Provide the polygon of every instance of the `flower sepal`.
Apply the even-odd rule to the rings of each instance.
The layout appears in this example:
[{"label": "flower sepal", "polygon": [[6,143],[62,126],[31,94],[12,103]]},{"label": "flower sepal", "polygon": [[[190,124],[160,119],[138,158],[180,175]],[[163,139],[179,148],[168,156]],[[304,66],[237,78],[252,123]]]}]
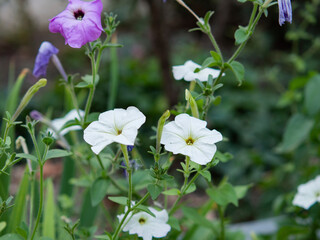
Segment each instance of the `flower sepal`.
[{"label": "flower sepal", "polygon": [[105,15],[104,23],[105,25],[104,31],[105,31],[107,35],[112,35],[116,30],[116,29],[120,23],[121,22],[117,20],[117,14],[113,14],[112,12],[110,13],[104,13]]},{"label": "flower sepal", "polygon": [[93,79],[92,75],[86,75],[82,77],[81,76],[82,81],[76,85],[74,86],[77,88],[91,88],[95,85],[96,87],[97,85],[98,84],[100,79],[98,74],[95,77],[95,81],[93,85]]}]

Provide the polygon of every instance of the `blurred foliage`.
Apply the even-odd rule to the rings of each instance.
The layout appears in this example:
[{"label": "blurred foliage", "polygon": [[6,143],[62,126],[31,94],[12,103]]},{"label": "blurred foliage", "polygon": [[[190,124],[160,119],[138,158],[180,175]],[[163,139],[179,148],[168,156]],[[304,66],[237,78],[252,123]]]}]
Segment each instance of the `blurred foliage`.
[{"label": "blurred foliage", "polygon": [[[233,222],[260,218],[283,213],[306,215],[304,211],[289,206],[297,186],[319,174],[319,159],[320,151],[319,144],[320,122],[319,101],[319,59],[320,55],[319,14],[319,0],[295,0],[293,4],[293,23],[282,28],[278,27],[276,7],[271,8],[268,19],[263,18],[261,25],[257,30],[254,37],[240,57],[246,68],[245,82],[239,88],[232,77],[223,79],[224,89],[217,91],[223,98],[221,104],[210,111],[208,115],[210,128],[218,129],[229,140],[218,145],[222,152],[229,150],[234,156],[232,160],[217,166],[212,176],[218,180],[228,174],[230,183],[245,184],[255,183],[247,196],[240,202],[241,208],[229,207],[227,213]],[[115,107],[138,106],[147,117],[147,122],[141,129],[146,133],[139,136],[153,136],[153,131],[146,132],[168,107],[168,102],[163,93],[162,82],[158,60],[153,56],[149,37],[145,33],[148,29],[149,16],[140,5],[144,1],[134,1],[126,5],[127,0],[112,1],[112,7],[123,23],[118,33],[118,42],[125,46],[118,50],[120,66],[120,83]],[[209,42],[198,33],[186,33],[187,29],[194,27],[194,20],[182,9],[167,1],[168,16],[169,40],[172,49],[171,58],[173,65],[179,65],[192,58],[196,62],[200,63],[208,56]],[[218,31],[223,32],[219,36],[223,49],[233,48],[233,30],[247,20],[249,8],[241,8],[236,1],[232,1],[225,13],[231,16],[224,23],[218,11],[214,16],[213,25]],[[24,113],[28,114],[33,108],[45,113],[51,109],[53,118],[62,115],[65,92],[57,78],[51,80],[50,89],[32,101]],[[106,101],[109,87],[109,80],[108,57],[104,57],[101,66],[99,90],[95,96],[92,108],[94,112],[106,111],[108,105]],[[81,51],[69,50],[61,47],[61,59],[68,73],[86,72],[85,68],[79,70],[79,66],[91,67]],[[305,235],[306,228],[293,221],[284,222],[277,239],[284,239],[291,232],[300,232]],[[209,8],[216,9],[222,1],[204,1],[186,1],[199,15]],[[187,88],[187,83],[181,81],[174,84],[181,89]],[[5,103],[0,101],[0,113],[5,109]],[[140,139],[147,147],[150,138]],[[299,130],[304,136],[296,136],[293,130]],[[6,91],[2,87],[0,94],[5,97]],[[152,156],[143,156],[147,162]],[[194,235],[202,233],[200,227]],[[219,23],[222,23],[223,30],[219,29]],[[183,90],[179,99],[183,101]],[[270,211],[273,204],[274,212]],[[298,142],[287,143],[293,140]]]}]

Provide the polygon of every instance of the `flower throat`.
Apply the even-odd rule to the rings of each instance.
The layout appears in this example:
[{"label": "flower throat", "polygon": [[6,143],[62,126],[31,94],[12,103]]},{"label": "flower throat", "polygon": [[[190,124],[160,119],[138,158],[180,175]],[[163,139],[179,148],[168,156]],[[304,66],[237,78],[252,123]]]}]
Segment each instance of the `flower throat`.
[{"label": "flower throat", "polygon": [[76,19],[77,20],[82,20],[84,16],[84,12],[82,10],[78,10],[74,12],[74,16]]}]

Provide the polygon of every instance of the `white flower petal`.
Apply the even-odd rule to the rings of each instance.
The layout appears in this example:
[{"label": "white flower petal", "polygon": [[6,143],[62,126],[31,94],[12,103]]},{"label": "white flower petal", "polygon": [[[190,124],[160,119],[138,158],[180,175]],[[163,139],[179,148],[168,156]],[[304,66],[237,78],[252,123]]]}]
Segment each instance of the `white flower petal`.
[{"label": "white flower petal", "polygon": [[309,196],[298,194],[296,195],[295,196],[293,200],[293,205],[295,205],[301,207],[305,209],[309,209],[316,201],[316,199]]},{"label": "white flower petal", "polygon": [[190,156],[190,160],[195,162],[201,165],[204,165],[210,162],[211,162],[212,159],[217,149],[215,144],[213,144],[201,143],[201,145],[195,141],[194,146],[196,149],[197,147],[197,151],[193,152],[195,153],[194,155]]},{"label": "white flower petal", "polygon": [[173,66],[172,70],[173,74],[175,80],[179,80],[183,79],[186,74],[187,74],[188,70],[189,69],[186,69],[184,65],[179,65],[181,66]]},{"label": "white flower petal", "polygon": [[92,146],[92,151],[98,154],[108,145],[113,142],[115,142],[126,145],[133,145],[138,132],[138,128],[145,122],[146,118],[136,107],[129,107],[126,109],[116,109],[105,112],[100,114],[98,121],[93,122],[85,129],[84,134],[84,140]]},{"label": "white flower petal", "polygon": [[198,79],[201,81],[208,81],[209,75],[212,75],[213,78],[217,78],[220,74],[220,70],[209,68],[202,69],[201,71],[195,73],[195,71],[198,67],[199,69],[203,66],[197,64],[190,60],[183,65],[173,66],[172,71],[173,71],[173,75],[176,80],[181,80],[183,77],[185,81],[196,81],[194,80]]},{"label": "white flower petal", "polygon": [[179,153],[190,157],[190,160],[202,165],[206,164],[211,161],[217,149],[215,143],[222,140],[222,134],[215,130],[210,130],[206,128],[207,123],[205,121],[192,117],[187,114],[181,114],[175,117],[175,121],[169,123],[164,126],[161,142],[164,146],[167,151],[171,151],[175,154]]},{"label": "white flower petal", "polygon": [[85,114],[84,111],[80,110],[79,111],[80,117],[76,109],[72,109],[74,110],[69,111],[64,117],[55,119],[51,121],[52,129],[50,128],[47,130],[53,133],[53,137],[56,138],[58,137],[53,129],[57,131],[59,131],[59,134],[63,136],[64,135],[71,131],[79,130],[83,129],[79,126],[74,126],[68,127],[62,130],[61,130],[65,124],[69,121],[77,119],[80,120],[84,115]]},{"label": "white flower petal", "polygon": [[[141,212],[134,214],[126,224],[123,229],[123,231],[128,231],[130,235],[131,234],[137,234],[138,236],[143,238],[143,240],[152,240],[153,237],[159,238],[161,237],[165,237],[171,229],[170,225],[166,223],[168,220],[168,214],[166,210],[158,211],[153,208],[149,207],[149,210],[153,212],[156,216],[154,217],[145,212]],[[120,222],[123,218],[124,214],[122,214],[118,216]],[[145,220],[144,223],[140,223],[139,221],[141,218]]]},{"label": "white flower petal", "polygon": [[320,200],[319,195],[320,197],[320,176],[317,176],[316,178],[304,184],[299,185],[298,187],[298,191],[293,200],[293,205],[299,206],[306,209],[309,209],[312,205]]}]

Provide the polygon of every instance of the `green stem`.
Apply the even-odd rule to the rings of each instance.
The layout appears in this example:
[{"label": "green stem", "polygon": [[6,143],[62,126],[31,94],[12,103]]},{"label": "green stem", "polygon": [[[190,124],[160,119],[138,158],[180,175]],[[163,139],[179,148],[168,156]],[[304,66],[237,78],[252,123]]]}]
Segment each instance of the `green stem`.
[{"label": "green stem", "polygon": [[3,141],[6,142],[6,140],[9,130],[12,125],[11,124],[7,122],[6,125],[5,131],[4,134]]},{"label": "green stem", "polygon": [[92,87],[91,85],[90,90],[86,105],[85,109],[85,113],[83,125],[87,122],[86,121],[88,114],[89,114],[92,103],[95,90],[95,86],[96,70],[96,64],[94,54],[91,54],[90,56],[92,72]]},{"label": "green stem", "polygon": [[216,51],[220,56],[221,58],[222,66],[224,65],[224,61],[222,53],[219,46],[216,41],[211,31],[211,30],[206,33],[208,36]]},{"label": "green stem", "polygon": [[102,170],[106,170],[105,169],[103,165],[102,161],[99,155],[96,155],[97,159]]},{"label": "green stem", "polygon": [[39,224],[42,212],[43,204],[43,166],[44,165],[40,164],[40,196],[39,207],[37,216],[35,225],[32,233],[31,240],[33,240],[37,229]]},{"label": "green stem", "polygon": [[31,187],[30,198],[30,202],[29,219],[29,232],[31,232],[33,223],[33,205],[35,189],[34,184],[35,186],[35,177],[34,179],[35,175],[34,172],[32,172],[30,173],[31,181]]},{"label": "green stem", "polygon": [[73,104],[77,112],[81,122],[82,122],[82,116],[80,114],[79,110],[79,106],[76,96],[74,89],[74,86],[72,82],[70,85],[67,85],[67,89],[69,90]]},{"label": "green stem", "polygon": [[218,210],[220,219],[220,229],[221,227],[220,231],[221,229],[220,234],[220,240],[225,240],[225,225],[224,216],[224,212],[221,206],[220,205],[216,205],[218,206]]},{"label": "green stem", "polygon": [[[38,163],[40,167],[40,194],[39,207],[37,216],[35,225],[32,233],[31,240],[33,240],[37,229],[39,224],[42,213],[43,205],[44,192],[43,183],[43,170],[44,162],[46,158],[49,148],[49,147],[50,146],[46,145],[42,158],[38,158]],[[34,134],[30,134],[33,136],[32,140],[35,141],[34,136]]]},{"label": "green stem", "polygon": [[[185,193],[198,177],[200,173],[201,169],[201,167],[189,182],[190,183],[186,184],[186,180],[184,183],[181,189],[181,193],[180,194],[174,203],[172,207],[169,212],[169,216],[170,216],[177,210],[178,204],[183,196],[185,195]],[[209,167],[204,168],[206,169]]]},{"label": "green stem", "polygon": [[130,210],[131,207],[132,195],[133,188],[132,183],[132,170],[129,159],[127,147],[126,145],[121,144],[121,149],[123,153],[126,163],[128,175],[128,182],[129,186],[128,197],[128,209]]},{"label": "green stem", "polygon": [[240,44],[236,51],[234,53],[227,62],[230,64],[230,63],[236,59],[243,49],[253,33],[255,28],[263,13],[264,9],[265,8],[260,7],[259,12],[257,16],[252,24],[248,26],[248,32],[250,32],[250,35],[247,40]]}]

